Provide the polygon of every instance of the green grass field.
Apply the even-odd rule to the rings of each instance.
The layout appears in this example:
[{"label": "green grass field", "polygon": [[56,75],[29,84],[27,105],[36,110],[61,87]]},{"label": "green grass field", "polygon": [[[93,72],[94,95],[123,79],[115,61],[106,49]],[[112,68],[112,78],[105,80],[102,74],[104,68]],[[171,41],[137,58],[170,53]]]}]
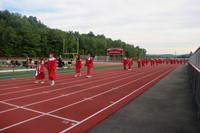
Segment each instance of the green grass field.
[{"label": "green grass field", "polygon": [[[17,78],[34,77],[35,75],[35,71],[24,71],[22,72],[13,72],[15,73],[11,72],[4,72],[0,73],[0,80],[4,80],[8,79]],[[118,68],[122,66],[120,65],[112,65],[110,66],[97,66],[92,69],[95,70],[108,69],[111,68]],[[68,73],[74,73],[75,70],[73,69],[69,69],[63,68],[65,69],[57,69],[57,74]],[[80,70],[82,71],[82,72],[87,70],[85,69],[87,68],[84,68]],[[47,71],[45,71],[46,76],[47,75]],[[17,68],[20,69],[22,68]]]}]

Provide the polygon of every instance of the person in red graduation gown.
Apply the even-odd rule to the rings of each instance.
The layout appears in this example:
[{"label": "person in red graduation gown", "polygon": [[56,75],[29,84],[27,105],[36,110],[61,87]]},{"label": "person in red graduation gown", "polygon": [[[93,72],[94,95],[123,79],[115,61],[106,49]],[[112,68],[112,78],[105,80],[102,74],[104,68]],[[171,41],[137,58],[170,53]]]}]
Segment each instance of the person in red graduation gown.
[{"label": "person in red graduation gown", "polygon": [[36,74],[35,75],[36,79],[35,83],[38,84],[40,80],[41,82],[39,83],[43,84],[44,82],[45,75],[44,70],[44,62],[42,58],[39,58],[38,61],[38,63],[36,67]]},{"label": "person in red graduation gown", "polygon": [[132,66],[134,62],[133,61],[132,57],[131,56],[128,60],[128,70],[132,70]]},{"label": "person in red graduation gown", "polygon": [[166,64],[169,64],[169,59],[166,59]]},{"label": "person in red graduation gown", "polygon": [[142,59],[142,67],[146,66],[145,65],[145,59]]},{"label": "person in red graduation gown", "polygon": [[184,57],[184,61],[183,61],[185,65],[186,63],[187,62],[185,58]]},{"label": "person in red graduation gown", "polygon": [[54,57],[54,53],[52,51],[49,55],[49,57],[48,62],[46,67],[48,71],[48,76],[50,81],[50,85],[52,86],[55,85],[56,73],[57,61]]},{"label": "person in red graduation gown", "polygon": [[81,73],[80,70],[82,67],[82,60],[80,59],[80,55],[78,55],[77,58],[75,65],[75,69],[76,67],[75,72],[75,77],[81,77]]},{"label": "person in red graduation gown", "polygon": [[126,56],[122,59],[123,66],[125,71],[127,69],[126,66],[127,68],[128,60]]},{"label": "person in red graduation gown", "polygon": [[159,59],[156,59],[156,65],[159,65]]},{"label": "person in red graduation gown", "polygon": [[145,59],[145,64],[148,65],[148,61],[149,63],[148,59]]},{"label": "person in red graduation gown", "polygon": [[171,57],[170,62],[170,64],[173,65],[173,59]]},{"label": "person in red graduation gown", "polygon": [[87,67],[87,76],[85,77],[90,78],[92,77],[91,68],[93,68],[94,64],[93,63],[93,59],[89,53],[85,62],[85,66]]},{"label": "person in red graduation gown", "polygon": [[162,60],[160,58],[159,60],[159,64],[162,64]]},{"label": "person in red graduation gown", "polygon": [[180,60],[180,64],[184,63],[183,62],[181,58]]},{"label": "person in red graduation gown", "polygon": [[141,66],[141,61],[139,57],[137,63],[138,64],[138,68],[142,67]]},{"label": "person in red graduation gown", "polygon": [[176,59],[173,59],[173,64],[176,64]]},{"label": "person in red graduation gown", "polygon": [[155,65],[154,64],[154,61],[151,57],[150,62],[151,66]]}]

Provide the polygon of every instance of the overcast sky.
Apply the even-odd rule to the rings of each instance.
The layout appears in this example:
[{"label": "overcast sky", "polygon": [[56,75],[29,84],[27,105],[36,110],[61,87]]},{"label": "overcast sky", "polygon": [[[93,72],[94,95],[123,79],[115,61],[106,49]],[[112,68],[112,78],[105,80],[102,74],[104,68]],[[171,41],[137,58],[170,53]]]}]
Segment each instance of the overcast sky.
[{"label": "overcast sky", "polygon": [[29,16],[30,15],[35,16],[46,25],[52,28],[57,28],[66,31],[78,31],[81,33],[87,33],[91,31],[95,34],[103,34],[107,37],[114,39],[120,39],[128,43],[139,46],[146,49],[148,54],[162,54],[166,53],[173,54],[175,53],[180,54],[188,53],[191,51],[195,51],[200,45],[200,0],[0,0],[0,10],[7,10]]}]

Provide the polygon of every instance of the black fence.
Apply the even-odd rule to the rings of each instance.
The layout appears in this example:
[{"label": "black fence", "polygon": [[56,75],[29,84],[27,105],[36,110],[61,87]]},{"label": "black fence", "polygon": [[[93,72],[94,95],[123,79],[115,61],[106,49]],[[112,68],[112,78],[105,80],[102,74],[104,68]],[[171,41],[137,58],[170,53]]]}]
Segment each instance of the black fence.
[{"label": "black fence", "polygon": [[193,90],[194,98],[195,96],[195,101],[197,105],[198,113],[198,118],[200,121],[200,47],[199,47],[194,54],[192,54],[189,60],[188,65],[188,69],[190,80],[191,85]]}]

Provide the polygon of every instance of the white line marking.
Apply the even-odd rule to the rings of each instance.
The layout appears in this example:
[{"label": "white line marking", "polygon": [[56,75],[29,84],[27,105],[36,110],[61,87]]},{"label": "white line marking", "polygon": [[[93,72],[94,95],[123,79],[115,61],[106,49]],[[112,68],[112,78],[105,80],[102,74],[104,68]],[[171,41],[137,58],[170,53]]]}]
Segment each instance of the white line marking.
[{"label": "white line marking", "polygon": [[[20,84],[24,84],[19,81],[24,81],[26,80],[27,81],[31,80],[29,81],[33,81],[34,80],[34,76],[32,77],[30,77],[26,78],[28,77],[24,78],[18,78],[14,81],[18,81],[19,82],[12,83],[12,85]],[[97,73],[101,72],[101,71],[105,72],[106,71],[110,71],[112,69],[117,70],[121,68],[107,68],[109,69],[104,69],[96,70],[95,69],[94,74]],[[59,79],[63,79],[61,78],[66,77],[66,74],[73,75],[73,72],[69,73],[59,73],[58,76],[59,74]],[[10,80],[0,80],[0,83],[5,83],[10,84]],[[10,86],[8,85],[3,85],[6,86]],[[31,73],[30,75],[32,75]],[[8,77],[10,77],[9,75]]]},{"label": "white line marking", "polygon": [[9,109],[2,111],[0,111],[0,114],[3,113],[7,112],[18,109],[17,107]]},{"label": "white line marking", "polygon": [[39,115],[35,117],[32,117],[32,118],[19,122],[14,124],[6,127],[5,128],[1,128],[0,131],[2,131],[16,126],[30,121],[41,117],[45,115]]},{"label": "white line marking", "polygon": [[[43,86],[41,87],[37,87],[33,89],[28,89],[17,91],[9,92],[0,94],[0,96],[12,94],[23,92],[32,91],[32,90],[36,90],[44,88],[51,88],[51,86]],[[64,85],[72,83],[74,83],[87,80],[88,79],[76,80],[70,79],[70,82],[65,83],[61,83],[58,85]],[[98,75],[103,75],[98,77],[97,78],[101,77],[112,74],[110,73],[108,74],[100,74]],[[61,81],[65,81],[65,82],[68,80],[64,79],[62,80],[58,80]],[[34,84],[31,84],[27,86],[31,86]],[[114,75],[116,75],[120,73],[122,72],[120,72],[116,74]],[[80,86],[80,84],[77,84],[77,86]]]},{"label": "white line marking", "polygon": [[[41,113],[43,114],[29,119],[28,119],[14,124],[1,129],[0,130],[1,131],[5,130],[12,127],[22,124],[27,122],[41,117],[44,116],[44,113],[45,112],[42,112],[30,109],[15,105],[1,101],[0,102],[2,103],[13,106],[19,108],[19,107],[26,110],[32,111],[37,113]],[[76,121],[77,124],[75,124],[71,127],[66,129],[67,130],[65,130],[61,132],[65,132],[73,128],[82,123],[88,119],[89,119],[102,111],[101,110],[99,111],[91,116],[81,121],[80,122]],[[67,106],[60,108],[47,113],[45,113],[47,115],[52,116],[57,118],[57,117],[65,119],[67,118],[60,117],[55,115],[49,114],[57,111],[58,111],[67,107]],[[80,102],[84,100],[82,100],[80,101],[75,103],[70,105],[70,106],[75,105],[79,103],[82,103]],[[95,95],[89,98],[93,98],[98,96],[101,94],[96,94],[98,95]],[[110,92],[112,90],[110,90],[106,91],[106,92]],[[114,88],[113,90],[117,88],[120,88],[118,87]],[[106,107],[106,109],[110,107],[109,105],[108,107]],[[154,74],[158,72],[158,71],[154,73]],[[158,78],[158,77],[154,79],[154,80]],[[102,110],[105,110],[105,108],[103,109]],[[165,71],[164,75],[166,73]],[[152,79],[151,83],[153,81]],[[133,82],[132,80],[131,84]],[[104,92],[102,94],[106,93]],[[123,86],[125,85],[120,85]],[[117,103],[116,101],[115,104]],[[71,119],[66,119],[69,120]],[[151,73],[150,75],[152,75]],[[145,85],[147,85],[146,83]],[[85,99],[84,101],[86,101]],[[111,105],[113,105],[112,103]],[[74,119],[73,121],[75,121]],[[126,84],[127,86],[127,83]]]},{"label": "white line marking", "polygon": [[176,67],[173,68],[157,77],[152,80],[146,84],[135,90],[124,97],[120,99],[112,104],[102,109],[90,116],[84,119],[78,123],[60,132],[60,133],[64,133],[79,125],[84,122],[99,114],[109,108],[125,99],[135,93],[143,88],[154,81],[166,74],[174,69]]},{"label": "white line marking", "polygon": [[[70,78],[69,77],[66,77],[70,79],[63,79],[63,78],[66,78],[65,74],[64,76],[62,76],[62,78],[60,76],[59,79],[56,80],[57,82],[65,81],[65,82],[68,82],[69,81],[69,83],[77,82],[77,81],[75,81],[74,79]],[[20,87],[27,87],[27,86],[31,86],[32,88],[33,84],[27,84],[27,85],[24,85],[24,83],[20,83],[20,84],[23,84],[23,85],[20,86],[18,86],[20,88]],[[5,89],[0,89],[1,92],[2,90],[11,90],[11,89],[14,89],[13,87],[11,87],[10,88],[9,87]],[[99,76],[101,75],[103,76],[104,74],[101,73],[100,74],[97,74]],[[79,80],[79,81],[82,81],[83,79]],[[16,85],[16,84],[12,84],[12,85]],[[4,86],[8,86],[8,85],[4,85]],[[38,87],[38,88],[41,88],[41,87]],[[44,87],[42,87],[43,89]],[[33,82],[33,79],[32,79]],[[73,82],[70,81],[73,81]],[[113,73],[114,74],[114,73]],[[108,74],[107,74],[108,75]],[[19,83],[18,83],[19,84]]]},{"label": "white line marking", "polygon": [[23,109],[28,111],[40,114],[49,116],[57,118],[64,120],[67,120],[73,122],[78,123],[78,121],[66,118],[54,115],[47,112],[47,113],[35,110],[23,107],[24,106],[19,106],[5,102],[0,101],[1,103],[15,107],[19,109]]},{"label": "white line marking", "polygon": [[[115,78],[117,77],[108,77],[110,78],[106,78],[96,81],[88,82],[80,84],[73,85],[71,86],[65,87],[58,89],[50,91],[48,92],[53,92],[62,90],[70,88],[79,86],[92,83],[105,80]],[[44,94],[40,92],[38,93],[32,94],[19,97],[15,98],[7,99],[2,101],[8,101],[20,99],[29,97]],[[130,75],[126,73],[124,73],[126,74],[122,74],[119,76]],[[37,87],[40,88],[47,88],[47,86],[43,87]],[[66,84],[68,83],[64,83],[62,84]]]},{"label": "white line marking", "polygon": [[[40,103],[41,103],[53,100],[63,97],[64,96],[60,95],[59,96],[47,99],[43,100],[33,103],[22,106],[25,107],[33,105]],[[99,87],[102,86],[110,84],[116,82],[126,79],[134,77],[137,75],[137,76],[140,75],[145,74],[143,73],[141,74],[137,74],[133,76],[125,77],[127,78],[123,78],[116,80],[112,80],[114,81],[109,82],[99,85]],[[85,91],[90,90],[96,88],[96,86],[92,86],[94,87],[90,87],[86,89],[82,89],[82,90],[69,93],[65,94],[67,95],[69,95],[67,96],[75,94]],[[161,71],[164,69],[160,70]],[[98,81],[100,81],[99,79]]]},{"label": "white line marking", "polygon": [[[59,96],[47,99],[43,100],[33,103],[22,106],[25,107],[37,104],[45,102],[52,100],[53,100],[66,96],[68,96],[82,92],[96,88],[97,87],[91,87],[86,89],[85,89],[73,92],[65,94],[63,94]],[[133,77],[131,75],[130,77],[127,77],[122,79],[116,80],[109,82],[99,85],[99,87],[102,86],[115,82],[129,78]],[[134,77],[135,76],[141,75],[145,73],[146,73],[146,71],[143,73],[137,74],[133,76]],[[160,71],[165,70],[163,69],[167,69],[165,68],[160,70]],[[114,89],[116,88],[111,88]],[[7,111],[2,111],[5,112]],[[154,71],[153,69],[152,71]],[[2,113],[1,111],[0,113]]]},{"label": "white line marking", "polygon": [[[92,99],[99,96],[107,93],[120,88],[129,84],[131,84],[142,79],[150,76],[154,74],[160,72],[158,71],[162,71],[164,69],[154,72],[156,73],[151,74],[148,75],[138,79],[132,81],[124,84],[117,87],[115,87],[109,90],[103,92],[90,97],[87,97],[91,99]],[[49,113],[53,113],[58,111],[69,107],[80,103],[88,100],[89,99],[84,99],[79,101],[65,106],[54,110],[49,112]]]}]

